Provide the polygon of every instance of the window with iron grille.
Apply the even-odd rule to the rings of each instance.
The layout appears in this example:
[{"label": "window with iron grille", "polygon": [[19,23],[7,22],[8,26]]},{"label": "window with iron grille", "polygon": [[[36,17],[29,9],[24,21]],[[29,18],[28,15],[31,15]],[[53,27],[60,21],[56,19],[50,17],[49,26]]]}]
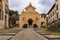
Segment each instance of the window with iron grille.
[{"label": "window with iron grille", "polygon": [[54,11],[53,14],[54,16]]},{"label": "window with iron grille", "polygon": [[5,5],[5,12],[8,13],[9,11],[8,5]]},{"label": "window with iron grille", "polygon": [[58,17],[58,12],[57,14],[57,19]]},{"label": "window with iron grille", "polygon": [[58,12],[56,13],[57,15],[57,19],[58,17]]},{"label": "window with iron grille", "polygon": [[58,10],[58,5],[57,3],[56,10]]}]

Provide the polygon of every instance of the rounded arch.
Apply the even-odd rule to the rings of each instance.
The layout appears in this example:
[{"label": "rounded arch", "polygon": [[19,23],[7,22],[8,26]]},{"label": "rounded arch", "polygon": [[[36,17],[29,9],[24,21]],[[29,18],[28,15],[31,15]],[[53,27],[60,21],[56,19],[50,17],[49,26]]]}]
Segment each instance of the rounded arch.
[{"label": "rounded arch", "polygon": [[39,26],[36,24],[34,24],[34,28],[37,28]]},{"label": "rounded arch", "polygon": [[32,19],[28,19],[28,24],[31,25],[32,25],[33,21]]},{"label": "rounded arch", "polygon": [[27,28],[27,24],[25,24],[24,23],[23,28]]}]

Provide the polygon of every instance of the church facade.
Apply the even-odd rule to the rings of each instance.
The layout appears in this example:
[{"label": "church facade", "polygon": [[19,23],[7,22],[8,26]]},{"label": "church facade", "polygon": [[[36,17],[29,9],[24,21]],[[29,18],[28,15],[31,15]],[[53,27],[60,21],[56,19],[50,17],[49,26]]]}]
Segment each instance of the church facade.
[{"label": "church facade", "polygon": [[19,27],[21,28],[25,28],[23,27],[26,23],[27,24],[27,28],[29,28],[31,26],[33,28],[35,27],[32,25],[36,24],[38,26],[35,28],[40,28],[41,24],[41,17],[39,13],[35,11],[36,7],[35,9],[31,4],[30,2],[29,7],[28,5],[25,9],[25,11],[21,12],[23,13],[19,15]]}]

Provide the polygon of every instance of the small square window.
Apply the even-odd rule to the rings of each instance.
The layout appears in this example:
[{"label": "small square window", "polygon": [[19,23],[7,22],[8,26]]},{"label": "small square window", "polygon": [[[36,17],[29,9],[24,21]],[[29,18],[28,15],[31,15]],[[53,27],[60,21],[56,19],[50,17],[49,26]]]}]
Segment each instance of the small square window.
[{"label": "small square window", "polygon": [[38,20],[38,17],[36,17],[36,20]]}]

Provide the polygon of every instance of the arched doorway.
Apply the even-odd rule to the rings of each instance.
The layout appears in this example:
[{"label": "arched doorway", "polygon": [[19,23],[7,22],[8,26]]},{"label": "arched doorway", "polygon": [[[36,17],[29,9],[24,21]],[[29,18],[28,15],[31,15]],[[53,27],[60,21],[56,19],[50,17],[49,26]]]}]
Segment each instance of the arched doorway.
[{"label": "arched doorway", "polygon": [[33,20],[32,19],[28,19],[28,25],[31,26],[32,26],[33,22]]},{"label": "arched doorway", "polygon": [[25,24],[24,23],[23,28],[27,28],[27,24]]},{"label": "arched doorway", "polygon": [[34,28],[38,28],[38,25],[36,24],[34,24]]}]

